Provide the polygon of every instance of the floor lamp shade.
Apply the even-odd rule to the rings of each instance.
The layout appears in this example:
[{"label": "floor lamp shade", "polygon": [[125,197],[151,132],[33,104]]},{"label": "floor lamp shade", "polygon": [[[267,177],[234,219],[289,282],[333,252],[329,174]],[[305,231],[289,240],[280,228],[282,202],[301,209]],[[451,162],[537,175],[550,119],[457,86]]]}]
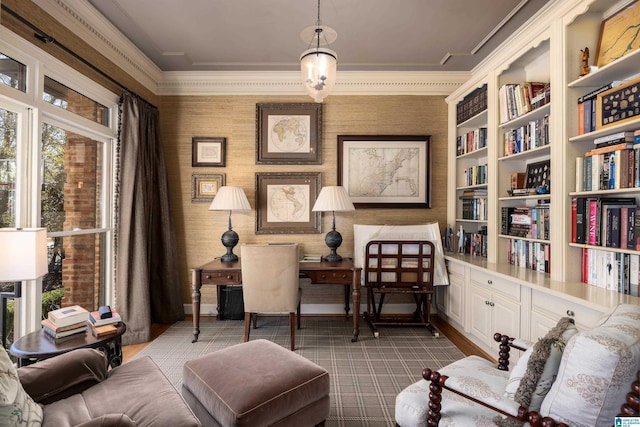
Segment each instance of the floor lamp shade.
[{"label": "floor lamp shade", "polygon": [[0,280],[8,282],[13,281],[34,280],[48,273],[47,250],[47,232],[45,228],[0,228]]}]

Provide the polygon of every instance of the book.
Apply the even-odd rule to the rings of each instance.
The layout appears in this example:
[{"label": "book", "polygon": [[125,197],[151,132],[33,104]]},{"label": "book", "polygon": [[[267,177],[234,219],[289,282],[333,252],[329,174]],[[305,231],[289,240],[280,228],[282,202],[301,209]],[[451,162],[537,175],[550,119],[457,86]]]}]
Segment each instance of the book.
[{"label": "book", "polygon": [[59,332],[63,332],[79,328],[86,325],[86,320],[76,323],[60,327],[56,327],[48,318],[41,321],[41,326],[50,330],[56,333]]},{"label": "book", "polygon": [[73,306],[60,308],[60,309],[50,311],[48,314],[48,319],[57,327],[62,327],[81,322],[83,322],[86,320],[89,313],[86,309],[78,305]]},{"label": "book", "polygon": [[118,314],[116,310],[112,309],[112,317],[108,318],[101,319],[98,311],[94,311],[89,314],[88,319],[93,326],[98,326],[102,325],[119,323],[122,320],[120,315]]},{"label": "book", "polygon": [[322,257],[320,256],[322,255],[312,254],[304,254],[302,258],[301,257],[300,262],[321,262]]},{"label": "book", "polygon": [[113,324],[107,324],[96,326],[90,323],[89,322],[91,333],[98,338],[111,335],[117,333],[118,327]]},{"label": "book", "polygon": [[595,138],[594,143],[595,145],[608,142],[613,141],[621,140],[626,141],[633,143],[634,141],[634,133],[631,131],[622,131],[614,133]]},{"label": "book", "polygon": [[46,327],[43,328],[43,332],[48,336],[57,340],[58,339],[72,336],[78,334],[84,333],[89,328],[85,321],[82,326],[67,330],[63,331],[55,331],[50,329]]}]

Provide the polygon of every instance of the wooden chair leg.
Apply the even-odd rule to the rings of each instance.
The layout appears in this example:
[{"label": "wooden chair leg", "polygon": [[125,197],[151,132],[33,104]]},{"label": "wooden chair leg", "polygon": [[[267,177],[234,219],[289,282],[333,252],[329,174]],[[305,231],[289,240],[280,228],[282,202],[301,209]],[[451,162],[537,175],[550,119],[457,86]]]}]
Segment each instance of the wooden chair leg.
[{"label": "wooden chair leg", "polygon": [[291,351],[294,351],[295,349],[295,313],[290,311],[289,316],[290,336],[291,347]]},{"label": "wooden chair leg", "polygon": [[246,312],[245,313],[244,332],[244,342],[247,342],[249,339],[250,331],[250,327],[251,323],[252,313]]},{"label": "wooden chair leg", "polygon": [[257,323],[258,313],[252,313],[252,315],[253,329],[257,329]]},{"label": "wooden chair leg", "polygon": [[298,303],[296,315],[297,321],[297,329],[301,329],[301,305],[300,300]]}]

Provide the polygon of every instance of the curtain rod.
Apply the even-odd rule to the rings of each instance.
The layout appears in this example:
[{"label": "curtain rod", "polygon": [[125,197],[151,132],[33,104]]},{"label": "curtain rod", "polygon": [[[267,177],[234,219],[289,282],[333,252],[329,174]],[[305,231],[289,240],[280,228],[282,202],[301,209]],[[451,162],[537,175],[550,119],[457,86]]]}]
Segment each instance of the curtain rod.
[{"label": "curtain rod", "polygon": [[70,55],[84,64],[125,91],[130,93],[148,104],[152,107],[157,109],[157,107],[115,79],[104,72],[84,58],[79,55],[75,52],[49,35],[4,4],[0,4],[1,8],[19,21],[35,31],[34,36],[36,38],[45,44],[54,44]]}]

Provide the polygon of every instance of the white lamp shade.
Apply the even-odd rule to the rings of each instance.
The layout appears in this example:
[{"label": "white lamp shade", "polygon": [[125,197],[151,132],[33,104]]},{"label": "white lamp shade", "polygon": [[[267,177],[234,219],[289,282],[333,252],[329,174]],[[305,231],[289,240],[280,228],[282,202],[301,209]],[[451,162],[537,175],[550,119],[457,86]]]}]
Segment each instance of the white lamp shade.
[{"label": "white lamp shade", "polygon": [[45,228],[2,228],[0,231],[0,281],[10,282],[11,281],[34,280],[48,273],[47,252],[47,233]]},{"label": "white lamp shade", "polygon": [[314,205],[311,211],[351,211],[356,209],[351,201],[345,188],[341,186],[326,186],[322,188]]},{"label": "white lamp shade", "polygon": [[324,47],[310,49],[302,53],[300,58],[301,64],[301,78],[306,91],[316,102],[320,103],[327,96],[334,86],[336,82],[337,70],[337,55],[333,50]]},{"label": "white lamp shade", "polygon": [[242,211],[250,211],[251,207],[247,198],[242,188],[241,187],[227,186],[221,186],[209,207],[209,210],[219,210]]}]

